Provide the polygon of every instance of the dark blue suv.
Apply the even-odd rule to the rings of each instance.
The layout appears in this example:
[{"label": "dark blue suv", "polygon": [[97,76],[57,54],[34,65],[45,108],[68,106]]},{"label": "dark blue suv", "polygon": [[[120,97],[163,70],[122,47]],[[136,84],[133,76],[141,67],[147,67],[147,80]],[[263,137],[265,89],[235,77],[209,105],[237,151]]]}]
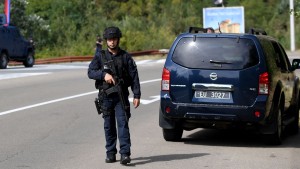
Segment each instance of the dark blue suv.
[{"label": "dark blue suv", "polygon": [[6,69],[9,61],[13,61],[22,62],[25,67],[33,67],[33,66],[35,62],[35,58],[34,56],[35,52],[33,42],[31,42],[25,39],[21,34],[18,28],[14,26],[6,26],[0,25],[0,69]]},{"label": "dark blue suv", "polygon": [[295,75],[294,70],[299,68],[300,59],[294,59],[291,65],[283,47],[273,38],[267,35],[265,31],[254,29],[250,29],[249,33],[241,34],[215,33],[208,33],[206,29],[194,27],[191,27],[187,33],[180,34],[175,40],[171,47],[164,66],[162,75],[161,94],[159,113],[159,124],[163,131],[163,136],[166,141],[177,141],[181,139],[183,130],[191,130],[197,128],[208,128],[225,129],[235,127],[242,127],[256,129],[261,132],[269,143],[276,144],[280,144],[282,140],[282,133],[286,129],[292,133],[298,133],[299,127],[299,78]]}]

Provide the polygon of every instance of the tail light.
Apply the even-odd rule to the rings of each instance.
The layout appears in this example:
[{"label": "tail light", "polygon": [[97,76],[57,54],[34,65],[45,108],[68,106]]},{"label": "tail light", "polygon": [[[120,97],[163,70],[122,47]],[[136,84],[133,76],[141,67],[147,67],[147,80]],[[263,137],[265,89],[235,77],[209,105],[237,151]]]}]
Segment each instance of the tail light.
[{"label": "tail light", "polygon": [[269,76],[268,72],[265,72],[259,75],[259,94],[265,94],[265,95],[269,94]]},{"label": "tail light", "polygon": [[255,111],[254,115],[256,115],[254,116],[258,118],[261,117],[261,113],[259,111]]},{"label": "tail light", "polygon": [[165,111],[166,113],[170,113],[171,112],[171,108],[170,107],[166,107]]},{"label": "tail light", "polygon": [[170,87],[170,71],[165,68],[163,68],[162,77],[161,86],[161,90],[165,91],[169,91]]}]

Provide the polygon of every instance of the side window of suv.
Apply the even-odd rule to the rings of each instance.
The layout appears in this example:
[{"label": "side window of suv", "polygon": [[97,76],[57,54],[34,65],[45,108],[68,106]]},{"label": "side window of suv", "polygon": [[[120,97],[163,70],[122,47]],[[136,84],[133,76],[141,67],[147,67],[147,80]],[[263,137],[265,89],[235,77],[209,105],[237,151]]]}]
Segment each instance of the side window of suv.
[{"label": "side window of suv", "polygon": [[272,67],[270,68],[271,70],[276,69],[280,69],[281,71],[282,61],[276,52],[275,52],[273,44],[268,40],[264,39],[259,39],[260,43],[262,46],[263,50],[263,54],[264,54],[267,62],[269,63],[268,66]]},{"label": "side window of suv", "polygon": [[287,55],[284,49],[281,44],[278,43],[278,45],[282,54],[283,57],[286,63],[288,70],[291,70],[292,69],[291,64]]},{"label": "side window of suv", "polygon": [[236,70],[248,68],[258,64],[259,62],[258,54],[254,43],[252,40],[238,37],[230,38],[211,38],[213,37],[206,38],[202,38],[191,37],[180,39],[176,47],[172,56],[172,60],[176,63],[180,65],[188,68],[203,69],[211,69]]},{"label": "side window of suv", "polygon": [[276,62],[279,62],[278,67],[280,67],[282,71],[287,71],[289,70],[287,64],[286,59],[285,61],[285,56],[283,54],[280,46],[279,46],[277,42],[273,41],[272,44],[275,51]]},{"label": "side window of suv", "polygon": [[21,36],[18,30],[16,29],[15,29],[11,32],[13,32],[13,37],[19,39]]}]

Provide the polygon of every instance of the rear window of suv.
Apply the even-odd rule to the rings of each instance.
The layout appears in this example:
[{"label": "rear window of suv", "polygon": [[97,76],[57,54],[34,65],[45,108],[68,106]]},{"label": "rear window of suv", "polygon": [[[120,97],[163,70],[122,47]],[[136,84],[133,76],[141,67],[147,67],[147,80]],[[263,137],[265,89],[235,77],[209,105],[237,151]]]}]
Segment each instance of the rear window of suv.
[{"label": "rear window of suv", "polygon": [[255,65],[259,63],[258,54],[254,43],[252,40],[238,37],[238,38],[219,38],[208,37],[210,38],[203,37],[199,38],[191,37],[183,38],[178,42],[176,47],[172,56],[172,60],[176,63],[180,65],[188,68],[203,69],[234,69],[232,70],[240,69],[244,69]]}]

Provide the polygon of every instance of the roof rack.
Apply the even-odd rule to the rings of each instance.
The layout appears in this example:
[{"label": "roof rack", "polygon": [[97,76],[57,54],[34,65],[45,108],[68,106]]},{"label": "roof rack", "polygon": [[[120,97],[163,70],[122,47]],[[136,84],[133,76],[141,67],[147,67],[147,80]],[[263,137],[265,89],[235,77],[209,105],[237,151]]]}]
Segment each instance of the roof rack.
[{"label": "roof rack", "polygon": [[267,35],[266,31],[262,30],[263,29],[254,28],[250,28],[248,33],[250,34],[257,35]]},{"label": "roof rack", "polygon": [[193,27],[189,27],[189,28],[188,32],[191,33],[214,33],[214,32],[213,28],[209,28],[211,27],[207,28]]}]

